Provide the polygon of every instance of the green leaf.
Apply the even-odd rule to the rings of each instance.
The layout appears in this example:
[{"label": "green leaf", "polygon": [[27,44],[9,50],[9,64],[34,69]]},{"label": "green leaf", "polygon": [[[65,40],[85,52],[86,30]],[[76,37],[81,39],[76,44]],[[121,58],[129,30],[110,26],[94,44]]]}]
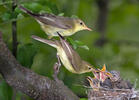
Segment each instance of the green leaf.
[{"label": "green leaf", "polygon": [[3,80],[0,84],[0,100],[12,100],[12,88],[4,81]]},{"label": "green leaf", "polygon": [[76,15],[72,15],[71,18],[80,18]]},{"label": "green leaf", "polygon": [[59,12],[58,7],[56,6],[57,5],[51,2],[49,6],[53,13],[57,15]]},{"label": "green leaf", "polygon": [[31,68],[31,66],[33,63],[34,56],[36,55],[37,51],[36,45],[35,47],[34,45],[30,43],[28,44],[27,44],[19,46],[17,54],[17,59],[22,65],[26,67]]},{"label": "green leaf", "polygon": [[15,9],[16,14],[17,13],[23,13],[23,11],[21,11],[17,6]]},{"label": "green leaf", "polygon": [[[50,7],[41,5],[41,4],[34,2],[30,3],[26,3],[21,5],[35,13],[52,13],[52,9],[51,11]],[[18,11],[19,12],[22,10]]]},{"label": "green leaf", "polygon": [[34,2],[30,2],[32,3],[26,3],[21,5],[28,9],[36,13],[38,13],[41,9],[42,11],[43,6],[38,3]]},{"label": "green leaf", "polygon": [[8,12],[5,12],[2,16],[2,20],[5,21],[9,21],[17,18],[18,13],[14,11],[15,12],[6,11]]},{"label": "green leaf", "polygon": [[89,50],[89,47],[82,42],[77,40],[73,40],[72,38],[67,38],[69,43],[72,45],[74,49],[81,48],[88,50]]},{"label": "green leaf", "polygon": [[86,45],[81,46],[79,47],[87,50],[89,50],[89,47]]},{"label": "green leaf", "polygon": [[2,16],[2,20],[4,21],[8,21],[12,18],[12,14],[9,12],[5,12]]},{"label": "green leaf", "polygon": [[17,16],[18,19],[21,19],[25,17],[21,14],[23,13],[19,13]]},{"label": "green leaf", "polygon": [[59,13],[58,16],[64,16],[64,13]]}]

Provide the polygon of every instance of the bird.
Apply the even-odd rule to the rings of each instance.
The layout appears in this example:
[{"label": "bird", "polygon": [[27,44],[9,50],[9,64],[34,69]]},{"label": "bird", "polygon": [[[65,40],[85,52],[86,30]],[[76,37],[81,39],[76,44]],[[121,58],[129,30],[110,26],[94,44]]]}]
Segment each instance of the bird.
[{"label": "bird", "polygon": [[112,78],[113,77],[112,73],[108,72],[106,69],[106,65],[104,64],[101,70],[99,69],[98,68],[99,74],[99,79],[102,83],[108,78]]},{"label": "bird", "polygon": [[97,79],[103,83],[107,78],[112,78],[113,76],[111,73],[106,70],[106,65],[104,64],[102,68],[103,69],[98,69],[92,70],[93,76],[94,74],[94,79]]},{"label": "bird", "polygon": [[57,54],[60,60],[68,71],[69,71],[76,74],[80,74],[88,72],[91,72],[92,70],[96,70],[95,69],[92,65],[85,61],[81,59],[81,57],[79,55],[72,47],[65,39],[64,37],[63,37],[59,34],[58,34],[60,38],[60,40],[52,40],[44,39],[34,35],[31,37],[34,39],[49,45],[57,49]]},{"label": "bird", "polygon": [[57,32],[58,32],[63,36],[69,36],[74,34],[79,31],[83,30],[87,30],[91,31],[91,28],[88,28],[82,20],[78,18],[74,18],[59,16],[57,16],[53,14],[43,13],[45,14],[34,13],[31,11],[27,9],[20,5],[19,4],[19,8],[24,12],[28,14],[37,20],[37,21],[40,25],[43,30],[48,36],[49,40],[50,39],[54,36],[58,36]]},{"label": "bird", "polygon": [[100,85],[100,83],[98,79],[90,77],[91,76],[87,76],[87,79],[89,83],[91,88],[95,91],[99,91]]},{"label": "bird", "polygon": [[92,72],[94,75],[94,80],[96,78],[97,79],[103,83],[107,78],[112,78],[113,76],[111,73],[106,70],[106,68],[105,63],[102,68],[103,69],[100,69],[92,70]]}]

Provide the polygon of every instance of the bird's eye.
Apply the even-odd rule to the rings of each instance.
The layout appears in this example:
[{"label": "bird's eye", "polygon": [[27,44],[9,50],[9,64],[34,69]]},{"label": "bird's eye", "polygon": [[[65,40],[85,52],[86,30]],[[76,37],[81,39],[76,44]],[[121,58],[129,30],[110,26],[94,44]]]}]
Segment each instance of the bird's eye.
[{"label": "bird's eye", "polygon": [[98,74],[99,74],[99,72],[95,72]]},{"label": "bird's eye", "polygon": [[89,71],[90,70],[93,68],[89,67]]},{"label": "bird's eye", "polygon": [[81,23],[80,21],[80,25],[83,25],[82,21]]}]

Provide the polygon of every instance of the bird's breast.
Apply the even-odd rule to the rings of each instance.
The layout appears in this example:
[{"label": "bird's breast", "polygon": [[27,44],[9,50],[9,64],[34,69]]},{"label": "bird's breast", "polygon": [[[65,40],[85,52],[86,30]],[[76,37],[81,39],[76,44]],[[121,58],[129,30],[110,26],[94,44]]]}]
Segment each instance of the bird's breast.
[{"label": "bird's breast", "polygon": [[74,69],[69,60],[64,50],[62,49],[64,48],[58,47],[57,49],[58,53],[57,53],[60,58],[61,62],[62,62],[66,69],[73,73],[77,73]]},{"label": "bird's breast", "polygon": [[58,36],[57,32],[58,32],[63,36],[69,36],[75,33],[73,31],[72,29],[66,29],[58,28],[50,25],[42,24],[44,23],[39,22],[41,26],[41,27],[47,35],[56,36]]}]

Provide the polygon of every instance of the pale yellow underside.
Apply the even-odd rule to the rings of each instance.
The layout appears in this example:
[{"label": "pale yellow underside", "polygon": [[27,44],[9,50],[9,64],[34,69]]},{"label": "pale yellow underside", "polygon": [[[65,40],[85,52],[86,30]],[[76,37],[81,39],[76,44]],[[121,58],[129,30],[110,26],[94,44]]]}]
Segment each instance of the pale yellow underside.
[{"label": "pale yellow underside", "polygon": [[77,73],[73,68],[69,61],[65,52],[63,49],[64,48],[58,47],[57,48],[57,53],[61,60],[66,69],[73,73]]},{"label": "pale yellow underside", "polygon": [[73,34],[74,34],[73,29],[63,29],[55,27],[48,25],[45,24],[45,25],[39,22],[41,26],[41,27],[48,36],[58,36],[57,32],[58,32],[63,36],[69,36]]}]

